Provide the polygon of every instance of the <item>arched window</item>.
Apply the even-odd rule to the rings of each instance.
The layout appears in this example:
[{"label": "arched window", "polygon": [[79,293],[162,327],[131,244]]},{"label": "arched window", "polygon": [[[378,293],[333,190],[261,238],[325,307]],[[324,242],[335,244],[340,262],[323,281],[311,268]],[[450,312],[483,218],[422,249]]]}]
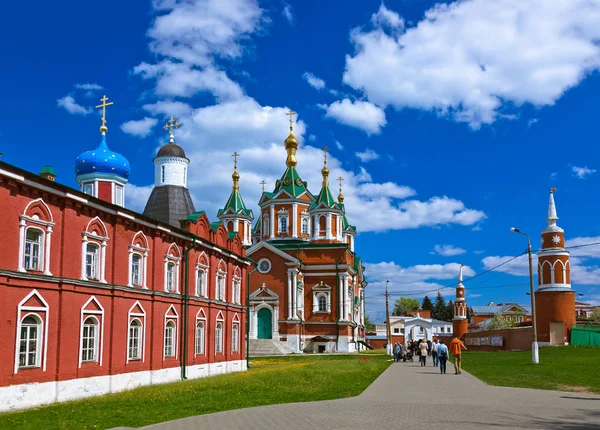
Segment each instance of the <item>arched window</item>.
[{"label": "arched window", "polygon": [[225,288],[226,268],[225,264],[222,260],[219,264],[216,276],[216,299],[223,301],[225,300]]},{"label": "arched window", "polygon": [[88,243],[86,247],[86,254],[85,265],[86,275],[87,279],[98,280],[99,278],[99,260],[100,262],[99,253],[99,248],[97,244],[92,243]]},{"label": "arched window", "polygon": [[287,222],[287,217],[283,216],[282,216],[280,217],[279,218],[279,232],[282,233],[287,233],[288,229]]},{"label": "arched window", "polygon": [[318,311],[321,312],[327,312],[327,298],[325,294],[323,294],[318,296]]},{"label": "arched window", "polygon": [[131,273],[131,284],[134,286],[141,286],[142,282],[142,275],[141,277],[142,269],[142,256],[137,253],[132,254]]},{"label": "arched window", "polygon": [[223,351],[223,326],[221,322],[220,322],[216,324],[215,333],[215,354],[218,353],[222,353]]},{"label": "arched window", "polygon": [[239,328],[238,324],[234,324],[232,327],[232,352],[237,352],[239,348]]},{"label": "arched window", "polygon": [[196,274],[196,286],[197,296],[201,296],[202,297],[206,296],[206,272],[203,268],[198,268]]},{"label": "arched window", "polygon": [[308,218],[303,218],[302,221],[302,228],[301,230],[302,234],[308,234],[309,232],[309,223]]},{"label": "arched window", "polygon": [[131,321],[129,326],[128,347],[128,356],[129,360],[138,360],[141,358],[142,340],[142,325],[139,319],[136,318]]},{"label": "arched window", "polygon": [[175,341],[176,329],[174,321],[168,321],[165,327],[164,348],[164,357],[175,357]]},{"label": "arched window", "polygon": [[175,263],[171,262],[167,262],[167,272],[166,277],[167,281],[166,290],[169,292],[176,292],[175,281]]},{"label": "arched window", "polygon": [[82,362],[93,362],[97,361],[98,357],[98,337],[99,339],[98,328],[99,324],[97,319],[93,317],[89,317],[85,319],[83,324],[82,337]]},{"label": "arched window", "polygon": [[203,321],[197,321],[196,325],[195,338],[195,354],[204,354],[205,334],[205,326]]},{"label": "arched window", "polygon": [[39,367],[41,356],[41,338],[42,334],[41,319],[35,315],[30,314],[23,318],[21,322],[21,326],[19,342],[19,368],[34,367]]},{"label": "arched window", "polygon": [[43,238],[44,234],[43,231],[33,228],[28,228],[26,231],[24,254],[24,265],[26,270],[41,271],[42,269],[42,259],[41,259],[43,243]]}]

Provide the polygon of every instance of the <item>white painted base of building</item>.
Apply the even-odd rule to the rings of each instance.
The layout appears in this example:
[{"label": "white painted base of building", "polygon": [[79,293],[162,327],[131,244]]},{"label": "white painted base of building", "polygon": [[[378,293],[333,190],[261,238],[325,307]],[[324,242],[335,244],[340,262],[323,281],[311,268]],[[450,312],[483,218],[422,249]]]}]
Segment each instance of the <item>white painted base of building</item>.
[{"label": "white painted base of building", "polygon": [[[0,412],[22,409],[48,404],[125,391],[141,386],[173,382],[181,380],[181,367],[175,367],[159,370],[135,372],[51,382],[22,384],[5,387],[0,387]],[[247,370],[246,360],[230,361],[188,366],[188,379],[193,379],[227,373],[238,372]]]}]

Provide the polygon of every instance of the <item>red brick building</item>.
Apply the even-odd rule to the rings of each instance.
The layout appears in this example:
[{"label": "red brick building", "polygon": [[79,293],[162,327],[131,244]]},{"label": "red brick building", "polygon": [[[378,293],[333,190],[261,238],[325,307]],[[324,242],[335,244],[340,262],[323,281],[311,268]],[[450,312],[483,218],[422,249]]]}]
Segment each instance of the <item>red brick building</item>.
[{"label": "red brick building", "polygon": [[229,235],[222,225],[211,225],[203,212],[191,213],[178,227],[124,208],[124,189],[130,167],[123,157],[109,150],[106,144],[106,128],[103,123],[101,146],[78,157],[76,169],[81,190],[72,189],[53,181],[54,174],[35,175],[5,163],[0,163],[0,291],[2,295],[0,333],[0,410],[8,410],[124,390],[143,385],[204,376],[246,369],[244,336],[246,324],[247,259],[239,235]]}]

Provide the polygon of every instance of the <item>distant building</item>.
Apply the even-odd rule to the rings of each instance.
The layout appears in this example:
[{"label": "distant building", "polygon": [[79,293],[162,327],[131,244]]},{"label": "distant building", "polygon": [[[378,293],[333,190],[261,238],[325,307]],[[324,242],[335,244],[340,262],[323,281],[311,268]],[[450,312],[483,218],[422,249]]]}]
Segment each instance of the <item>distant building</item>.
[{"label": "distant building", "polygon": [[491,301],[488,305],[482,306],[469,306],[469,312],[470,316],[469,325],[471,329],[484,329],[495,314],[499,314],[506,320],[516,324],[526,322],[531,322],[531,308],[532,307],[511,302],[512,303],[504,303],[496,304]]},{"label": "distant building", "polygon": [[576,318],[579,319],[588,319],[591,317],[592,311],[594,307],[592,306],[588,303],[577,301],[575,301],[575,306]]}]

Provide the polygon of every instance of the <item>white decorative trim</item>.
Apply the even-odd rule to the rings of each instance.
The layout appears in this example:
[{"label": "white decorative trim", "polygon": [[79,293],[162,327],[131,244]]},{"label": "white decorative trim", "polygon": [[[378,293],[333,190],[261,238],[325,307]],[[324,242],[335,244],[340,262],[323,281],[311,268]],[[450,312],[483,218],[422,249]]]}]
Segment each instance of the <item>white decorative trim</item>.
[{"label": "white decorative trim", "polygon": [[[88,316],[100,315],[101,319],[98,323],[100,331],[96,346],[98,352],[97,361],[101,367],[102,366],[103,360],[104,329],[104,309],[98,300],[92,295],[81,308],[80,325],[80,336],[79,359],[78,367],[81,368],[82,364],[83,336],[83,325]],[[96,304],[100,310],[99,311],[91,310],[85,310],[88,305],[92,303],[92,302]]]},{"label": "white decorative trim", "polygon": [[[46,371],[47,358],[48,340],[49,310],[49,305],[39,293],[35,290],[33,290],[17,305],[17,331],[15,341],[15,351],[14,374],[17,374],[19,369],[19,358],[20,348],[19,348],[21,329],[21,323],[24,318],[30,314],[34,313],[41,322],[40,333],[43,333],[43,352],[37,356],[36,360],[41,360],[41,366],[43,371]],[[34,295],[45,305],[42,307],[22,306]],[[43,320],[38,314],[38,312],[44,312],[45,314]],[[29,312],[22,317],[20,316],[23,311]],[[2,407],[0,401],[0,409]]]},{"label": "white decorative trim", "polygon": [[[175,359],[178,359],[178,348],[177,348],[179,336],[179,325],[178,314],[173,304],[171,304],[165,313],[164,318],[163,344],[163,360],[167,358],[165,354],[166,329],[167,325],[170,321],[174,321],[175,329],[175,335],[173,341],[174,355]],[[174,315],[168,315],[171,310]],[[173,357],[172,355],[167,357]]]},{"label": "white decorative trim", "polygon": [[[146,331],[146,314],[145,310],[139,301],[136,301],[133,306],[129,309],[128,314],[127,327],[127,331],[126,342],[127,340],[126,349],[126,363],[130,363],[129,354],[129,331],[131,322],[135,319],[142,319],[142,346],[141,362],[143,363],[145,360]],[[142,313],[134,313],[132,312],[137,305],[142,311]]]}]

